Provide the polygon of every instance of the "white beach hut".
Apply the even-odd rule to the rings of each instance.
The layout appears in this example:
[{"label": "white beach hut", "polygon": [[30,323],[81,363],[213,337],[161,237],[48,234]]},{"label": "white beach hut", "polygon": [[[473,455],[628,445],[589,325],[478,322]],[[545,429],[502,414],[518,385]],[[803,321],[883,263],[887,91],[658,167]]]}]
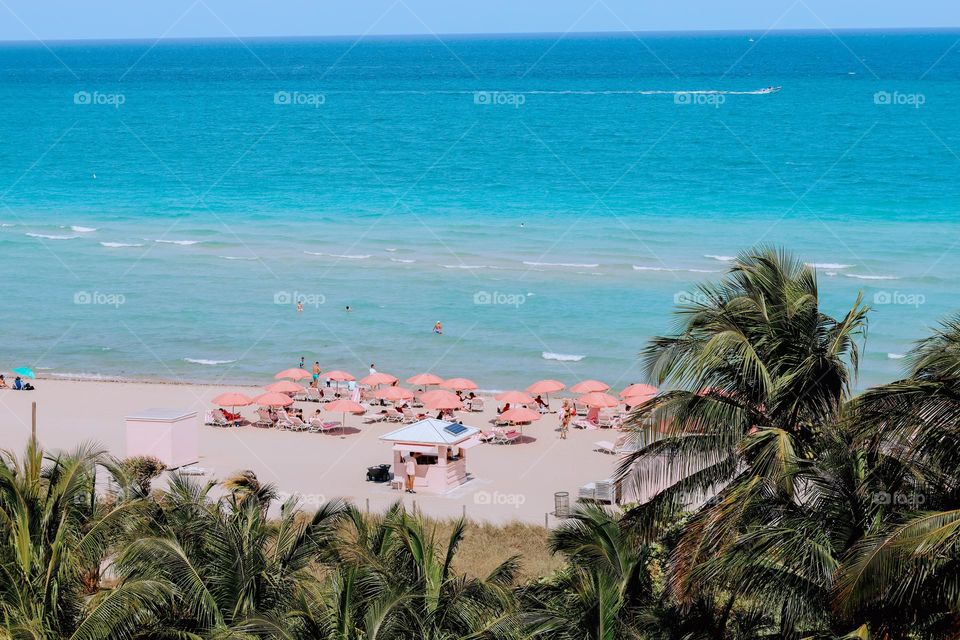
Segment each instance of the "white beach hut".
[{"label": "white beach hut", "polygon": [[467,449],[479,444],[479,429],[461,424],[431,418],[427,418],[380,436],[381,440],[393,443],[393,469],[395,478],[403,478],[405,474],[405,462],[409,456],[415,456],[418,465],[414,487],[437,493],[443,493],[462,484],[467,481]]}]

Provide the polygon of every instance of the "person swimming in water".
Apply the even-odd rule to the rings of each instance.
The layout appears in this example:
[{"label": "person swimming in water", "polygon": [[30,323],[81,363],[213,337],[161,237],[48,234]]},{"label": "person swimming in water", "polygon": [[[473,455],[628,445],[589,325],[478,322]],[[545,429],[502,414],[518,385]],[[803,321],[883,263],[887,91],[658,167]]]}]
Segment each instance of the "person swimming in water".
[{"label": "person swimming in water", "polygon": [[443,327],[441,321],[436,321],[435,325],[433,330],[435,334],[443,334]]}]

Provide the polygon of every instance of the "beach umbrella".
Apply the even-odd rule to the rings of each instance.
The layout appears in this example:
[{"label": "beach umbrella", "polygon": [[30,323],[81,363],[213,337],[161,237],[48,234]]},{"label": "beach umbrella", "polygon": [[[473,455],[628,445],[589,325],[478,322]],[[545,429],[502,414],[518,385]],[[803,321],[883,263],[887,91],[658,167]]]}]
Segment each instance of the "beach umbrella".
[{"label": "beach umbrella", "polygon": [[631,405],[641,404],[654,397],[658,391],[656,387],[646,384],[639,383],[630,385],[618,394]]},{"label": "beach umbrella", "polygon": [[402,387],[392,386],[388,386],[374,391],[374,397],[392,402],[397,402],[403,400],[413,399],[414,395],[411,391]]},{"label": "beach umbrella", "polygon": [[341,430],[345,425],[345,413],[351,413],[357,415],[363,414],[366,410],[362,405],[349,399],[341,398],[330,402],[323,406],[324,410],[332,412],[339,412],[342,414],[341,425]]},{"label": "beach umbrella", "polygon": [[528,393],[537,395],[542,394],[547,395],[547,403],[549,406],[549,394],[552,393],[561,391],[565,388],[565,384],[557,380],[551,379],[542,379],[531,384],[527,389]]},{"label": "beach umbrella", "polygon": [[287,380],[283,380],[270,384],[265,387],[266,391],[289,394],[303,393],[305,390],[303,386],[294,382]]},{"label": "beach umbrella", "polygon": [[27,378],[35,379],[36,376],[33,370],[29,367],[20,367],[12,369],[12,373],[19,376]]},{"label": "beach umbrella", "polygon": [[337,390],[339,390],[339,382],[352,381],[356,378],[351,374],[347,372],[340,370],[333,370],[324,375],[327,379],[335,381]]},{"label": "beach umbrella", "polygon": [[573,393],[584,394],[582,393],[600,392],[604,392],[610,389],[609,385],[596,380],[584,380],[572,386],[570,389]]},{"label": "beach umbrella", "polygon": [[423,393],[420,397],[421,401],[427,409],[434,410],[450,410],[462,408],[462,403],[459,397],[455,394],[449,391],[443,390],[435,390]]},{"label": "beach umbrella", "polygon": [[273,377],[278,380],[286,378],[296,381],[313,377],[311,373],[303,369],[297,368],[292,368],[279,372]]},{"label": "beach umbrella", "polygon": [[534,398],[528,394],[521,391],[511,390],[496,395],[495,398],[499,401],[512,404],[531,404],[535,402]]},{"label": "beach umbrella", "polygon": [[617,407],[620,402],[616,397],[607,393],[599,392],[589,392],[577,398],[577,402],[590,407],[603,408],[610,408]]},{"label": "beach umbrella", "polygon": [[217,396],[211,401],[216,405],[222,407],[228,406],[234,408],[238,406],[247,406],[253,403],[252,399],[244,394],[237,392],[227,392]]},{"label": "beach umbrella", "polygon": [[398,379],[394,376],[384,373],[376,372],[365,377],[360,380],[359,383],[373,387],[384,384],[394,384]]},{"label": "beach umbrella", "polygon": [[412,376],[406,380],[407,383],[420,386],[440,385],[443,381],[443,379],[431,373],[423,373]]},{"label": "beach umbrella", "polygon": [[474,390],[478,388],[477,384],[471,380],[464,378],[453,378],[441,382],[441,387],[455,391],[465,391]]},{"label": "beach umbrella", "polygon": [[513,424],[519,424],[521,433],[523,436],[523,424],[539,420],[543,417],[538,411],[522,407],[516,407],[508,410],[502,413],[498,416],[498,420],[507,422]]},{"label": "beach umbrella", "polygon": [[290,396],[283,393],[275,392],[268,392],[253,398],[253,403],[259,406],[278,407],[284,407],[292,405],[294,401]]}]

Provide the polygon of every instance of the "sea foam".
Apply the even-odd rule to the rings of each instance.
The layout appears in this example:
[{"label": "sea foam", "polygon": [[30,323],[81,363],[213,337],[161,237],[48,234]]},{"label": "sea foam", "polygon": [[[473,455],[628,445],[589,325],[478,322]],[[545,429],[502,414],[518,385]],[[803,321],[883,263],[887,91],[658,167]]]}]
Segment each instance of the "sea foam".
[{"label": "sea foam", "polygon": [[549,352],[542,352],[542,359],[548,360],[578,362],[584,359],[587,356],[581,355],[565,354]]}]

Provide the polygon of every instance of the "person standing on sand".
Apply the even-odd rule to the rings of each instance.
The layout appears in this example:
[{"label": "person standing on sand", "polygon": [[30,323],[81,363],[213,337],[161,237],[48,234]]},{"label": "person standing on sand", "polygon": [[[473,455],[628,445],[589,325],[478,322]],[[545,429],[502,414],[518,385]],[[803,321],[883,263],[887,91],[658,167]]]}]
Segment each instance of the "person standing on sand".
[{"label": "person standing on sand", "polygon": [[574,413],[568,399],[564,399],[561,409],[560,438],[563,439],[567,439],[568,429]]},{"label": "person standing on sand", "polygon": [[417,470],[417,464],[415,454],[411,453],[406,459],[405,468],[405,478],[406,492],[412,494],[416,493],[413,488]]},{"label": "person standing on sand", "polygon": [[318,361],[315,361],[312,368],[312,382],[314,387],[320,387],[318,382],[321,371]]}]

